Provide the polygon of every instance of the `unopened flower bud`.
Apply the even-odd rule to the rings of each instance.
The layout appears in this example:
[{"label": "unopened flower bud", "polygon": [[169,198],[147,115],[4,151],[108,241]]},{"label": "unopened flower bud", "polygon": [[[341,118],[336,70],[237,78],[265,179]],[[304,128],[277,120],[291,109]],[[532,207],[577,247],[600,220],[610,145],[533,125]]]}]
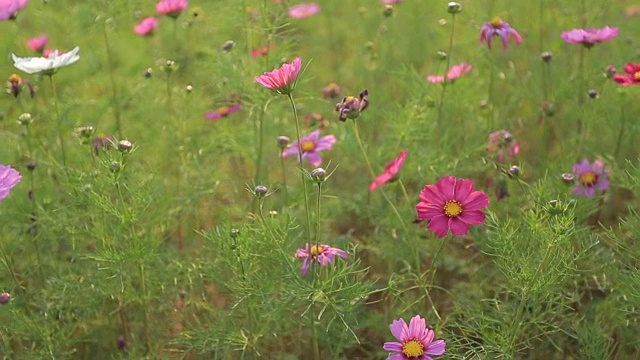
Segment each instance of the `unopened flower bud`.
[{"label": "unopened flower bud", "polygon": [[222,49],[227,52],[231,51],[235,44],[236,43],[232,40],[228,40],[223,44]]},{"label": "unopened flower bud", "polygon": [[595,99],[599,97],[599,95],[598,91],[594,89],[590,89],[588,92],[588,95],[591,99]]},{"label": "unopened flower bud", "polygon": [[268,188],[265,186],[261,185],[257,185],[254,189],[254,194],[258,197],[262,197],[266,195],[268,191]]},{"label": "unopened flower bud", "polygon": [[365,48],[368,50],[373,50],[374,48],[374,43],[371,41],[369,41],[365,43]]},{"label": "unopened flower bud", "polygon": [[124,351],[127,347],[127,343],[126,338],[122,335],[120,335],[117,340],[117,345],[118,349]]},{"label": "unopened flower bud", "polygon": [[574,183],[575,179],[575,178],[574,174],[570,173],[563,173],[561,176],[562,181],[565,183],[570,185]]},{"label": "unopened flower bud", "polygon": [[551,52],[543,52],[541,55],[541,59],[545,62],[549,62],[551,61],[553,56]]},{"label": "unopened flower bud", "polygon": [[518,165],[512,165],[509,169],[508,171],[509,175],[513,177],[517,177],[520,175],[521,171]]},{"label": "unopened flower bud", "polygon": [[75,129],[75,133],[80,137],[86,139],[90,139],[94,132],[95,132],[95,128],[92,126],[83,126]]},{"label": "unopened flower bud", "polygon": [[393,13],[393,6],[390,4],[388,4],[384,6],[383,15],[386,17],[390,17]]},{"label": "unopened flower bud", "polygon": [[240,230],[236,228],[232,228],[230,231],[230,234],[232,238],[237,238],[240,234]]},{"label": "unopened flower bud", "polygon": [[1,294],[0,292],[0,304],[5,304],[9,302],[10,298],[10,294],[6,292],[2,292]]},{"label": "unopened flower bud", "polygon": [[182,289],[181,289],[178,294],[181,299],[184,299],[187,293],[186,290]]},{"label": "unopened flower bud", "polygon": [[127,140],[120,140],[118,143],[118,150],[122,152],[129,152],[132,150],[133,146],[131,142]]},{"label": "unopened flower bud", "polygon": [[177,70],[178,68],[178,67],[175,61],[169,60],[167,60],[161,67],[161,68],[164,72],[171,73]]},{"label": "unopened flower bud", "polygon": [[144,77],[146,78],[150,78],[152,76],[152,72],[153,72],[152,68],[147,68],[144,73]]},{"label": "unopened flower bud", "polygon": [[311,171],[311,176],[315,182],[322,182],[326,180],[326,170],[322,168],[316,168]]},{"label": "unopened flower bud", "polygon": [[188,94],[192,92],[193,90],[193,86],[191,85],[187,85],[185,89]]},{"label": "unopened flower bud", "polygon": [[438,51],[437,54],[438,59],[441,60],[446,60],[448,58],[448,54],[446,52],[442,51]]},{"label": "unopened flower bud", "polygon": [[449,2],[448,5],[448,12],[452,14],[460,13],[462,11],[461,6],[461,4],[456,2]]},{"label": "unopened flower bud", "polygon": [[33,116],[29,113],[24,113],[20,115],[18,119],[18,124],[20,125],[27,126],[31,124],[33,120],[32,117]]},{"label": "unopened flower bud", "polygon": [[281,148],[285,148],[289,143],[290,141],[289,137],[285,136],[278,136],[276,140],[277,140],[277,142]]},{"label": "unopened flower bud", "polygon": [[36,167],[36,162],[32,161],[28,163],[27,164],[27,168],[29,171],[33,171]]},{"label": "unopened flower bud", "polygon": [[616,68],[612,65],[608,65],[606,68],[605,76],[608,78],[612,78],[616,73]]},{"label": "unopened flower bud", "polygon": [[110,166],[110,170],[113,172],[119,172],[121,168],[121,164],[119,162],[115,161],[113,162],[112,162]]},{"label": "unopened flower bud", "polygon": [[556,208],[558,204],[558,200],[557,200],[553,199],[555,200],[550,200],[549,203],[550,206],[555,208],[555,206]]}]

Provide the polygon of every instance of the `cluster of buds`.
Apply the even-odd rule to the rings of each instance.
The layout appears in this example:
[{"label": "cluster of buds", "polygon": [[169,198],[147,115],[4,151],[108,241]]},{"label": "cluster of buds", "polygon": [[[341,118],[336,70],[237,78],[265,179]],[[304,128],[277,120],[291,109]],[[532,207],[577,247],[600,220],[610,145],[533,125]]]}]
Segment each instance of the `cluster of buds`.
[{"label": "cluster of buds", "polygon": [[360,93],[359,98],[352,96],[348,96],[343,98],[342,102],[336,105],[336,109],[339,113],[339,120],[344,122],[347,118],[351,119],[355,119],[361,115],[359,114],[368,107],[369,103],[367,96],[369,91],[365,90]]},{"label": "cluster of buds", "polygon": [[7,81],[7,93],[12,94],[16,99],[20,93],[24,87],[24,85],[28,87],[31,98],[35,97],[35,89],[33,85],[27,80],[23,80],[20,76],[16,74],[12,74]]},{"label": "cluster of buds", "polygon": [[95,128],[92,126],[81,126],[83,127],[78,127],[75,129],[75,133],[78,138],[80,138],[82,144],[87,144],[91,142],[91,138],[95,132]]},{"label": "cluster of buds", "polygon": [[161,67],[161,69],[162,71],[168,73],[166,74],[170,74],[178,70],[178,66],[176,62],[171,60],[166,60],[166,61]]},{"label": "cluster of buds", "polygon": [[513,137],[511,133],[505,130],[497,130],[499,131],[492,132],[489,136],[488,152],[493,155],[495,154],[497,163],[501,163],[505,162],[505,157],[507,161],[511,160],[519,153],[520,149],[519,146]]}]

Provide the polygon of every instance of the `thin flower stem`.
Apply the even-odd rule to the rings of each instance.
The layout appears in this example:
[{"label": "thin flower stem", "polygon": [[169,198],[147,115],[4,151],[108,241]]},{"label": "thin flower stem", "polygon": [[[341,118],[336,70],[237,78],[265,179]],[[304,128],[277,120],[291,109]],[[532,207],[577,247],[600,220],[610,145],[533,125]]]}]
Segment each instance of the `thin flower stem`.
[{"label": "thin flower stem", "polygon": [[62,121],[59,110],[57,93],[55,85],[53,79],[53,75],[49,75],[50,85],[51,83],[52,92],[54,103],[55,110],[57,118],[57,127],[58,137],[60,142],[60,146],[62,161],[63,166],[68,177],[69,173],[67,168],[67,164],[66,151],[62,127]]},{"label": "thin flower stem", "polygon": [[[430,267],[431,276],[429,282],[429,286],[433,286],[437,270],[436,261],[442,251],[449,240],[449,235],[443,239],[439,248],[435,254],[432,258],[431,262]],[[426,291],[428,297],[433,311],[437,318],[441,320],[441,318],[438,312],[430,298],[428,291]]]},{"label": "thin flower stem", "polygon": [[577,131],[579,144],[578,145],[578,153],[582,152],[583,143],[584,139],[584,117],[586,113],[584,107],[584,101],[585,99],[584,94],[586,86],[585,62],[586,60],[585,51],[586,51],[584,46],[582,46],[579,57],[580,86],[577,90],[578,99],[579,115],[577,121]]},{"label": "thin flower stem", "polygon": [[141,291],[143,311],[143,337],[147,354],[150,350],[150,345],[149,322],[149,313],[148,309],[149,307],[148,300],[148,296],[146,286],[146,279],[145,268],[143,264],[140,264],[140,273]]},{"label": "thin flower stem", "polygon": [[310,325],[312,329],[312,344],[314,356],[314,360],[321,360],[318,341],[317,330],[316,328],[314,316],[315,316],[313,312],[311,312],[311,316],[309,316],[311,324]]},{"label": "thin flower stem", "polygon": [[[375,172],[374,172],[365,150],[359,134],[357,123],[354,119],[353,121],[354,135],[367,165],[370,174],[373,180],[377,179],[376,178]],[[403,218],[399,212],[382,187],[380,187],[379,190],[383,195],[385,199],[389,204],[398,218],[403,229],[406,231],[407,229]]]},{"label": "thin flower stem", "polygon": [[410,199],[407,192],[405,187],[404,184],[401,179],[398,179],[398,182],[400,186],[404,196],[406,202],[409,203],[410,203]]},{"label": "thin flower stem", "polygon": [[452,15],[452,23],[448,49],[446,61],[446,66],[443,75],[444,80],[442,83],[443,86],[439,103],[438,110],[437,124],[439,133],[438,140],[439,142],[443,137],[442,112],[445,96],[447,86],[448,82],[447,73],[450,67],[451,55],[453,44],[454,35],[455,29],[455,21],[456,17],[454,12]]},{"label": "thin flower stem", "polygon": [[285,168],[284,159],[282,156],[282,151],[278,151],[278,155],[280,159],[280,163],[282,176],[283,187],[285,196],[285,208],[288,208],[289,202],[289,196]]},{"label": "thin flower stem", "polygon": [[625,105],[621,106],[621,123],[615,147],[614,155],[614,159],[617,159],[619,155],[621,147],[622,140],[626,125],[626,116]]},{"label": "thin flower stem", "polygon": [[[0,243],[0,252],[2,256],[2,262],[5,266],[7,270],[10,274],[12,278],[12,279],[15,283],[15,285],[19,294],[24,300],[24,291],[22,288],[11,263],[10,259],[7,255],[3,245],[1,241]],[[40,264],[38,264],[38,268],[41,269]],[[25,310],[29,308],[25,306]]]},{"label": "thin flower stem", "polygon": [[262,163],[263,151],[264,125],[264,119],[266,111],[266,104],[262,108],[262,109],[258,118],[258,128],[257,130],[258,140],[255,169],[254,180],[257,183],[262,183],[261,178],[260,180],[261,174]]},{"label": "thin flower stem", "polygon": [[[44,281],[43,265],[42,263],[40,251],[40,245],[38,240],[37,229],[38,216],[37,211],[37,204],[35,196],[35,182],[34,169],[29,170],[29,184],[30,188],[28,193],[28,197],[31,203],[32,210],[29,219],[31,222],[28,232],[31,235],[36,253],[37,265],[41,283]],[[30,126],[28,123],[26,126],[26,140],[29,160],[34,162],[34,154],[32,142],[32,136]]]},{"label": "thin flower stem", "polygon": [[[303,189],[303,193],[305,207],[306,219],[306,237],[307,241],[311,239],[310,231],[311,227],[310,213],[309,208],[309,203],[307,191],[306,179],[305,172],[301,170],[301,178]],[[294,115],[294,119],[296,127],[296,135],[297,137],[298,159],[301,164],[302,158],[302,150],[300,142],[300,127],[298,118],[297,109],[293,97],[291,93],[286,96],[288,96],[292,109]]]},{"label": "thin flower stem", "polygon": [[[317,250],[319,248],[319,238],[321,219],[321,206],[322,186],[322,182],[318,181],[317,184],[318,187],[316,203],[316,226],[314,236],[314,242]],[[317,272],[318,270],[318,266],[314,266],[314,283],[318,276]],[[312,251],[310,251],[309,257],[312,258]],[[316,262],[313,263],[316,264]]]},{"label": "thin flower stem", "polygon": [[489,118],[488,125],[489,123],[489,128],[487,132],[488,134],[494,130],[494,109],[493,98],[494,84],[495,62],[494,64],[495,58],[492,51],[490,51],[490,68],[489,83],[488,98],[487,105],[489,108]]},{"label": "thin flower stem", "polygon": [[123,135],[122,129],[121,114],[118,100],[117,91],[117,84],[115,80],[113,61],[107,27],[109,23],[105,21],[105,25],[103,29],[105,45],[106,49],[107,63],[109,70],[109,76],[111,84],[112,90],[112,105],[114,110],[116,121],[116,132],[118,139],[122,139]]}]

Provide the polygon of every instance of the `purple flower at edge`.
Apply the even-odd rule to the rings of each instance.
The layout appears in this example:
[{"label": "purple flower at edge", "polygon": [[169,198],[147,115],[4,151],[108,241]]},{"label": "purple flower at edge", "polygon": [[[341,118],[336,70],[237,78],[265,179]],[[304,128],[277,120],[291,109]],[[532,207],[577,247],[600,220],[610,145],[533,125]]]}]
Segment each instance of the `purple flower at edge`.
[{"label": "purple flower at edge", "polygon": [[569,31],[562,32],[561,36],[564,41],[568,43],[579,44],[583,44],[585,47],[589,48],[598,43],[608,41],[617,37],[619,30],[617,27],[611,27],[607,26],[601,29],[597,29],[593,28],[589,29],[573,29]]},{"label": "purple flower at edge", "polygon": [[573,166],[573,172],[577,178],[577,183],[573,190],[573,195],[583,195],[589,198],[593,197],[598,189],[603,191],[609,188],[610,185],[609,180],[609,172],[605,170],[604,163],[600,160],[596,160],[592,165],[586,158],[582,162],[578,163]]},{"label": "purple flower at edge", "polygon": [[335,255],[347,260],[348,255],[345,251],[340,249],[331,247],[323,244],[317,246],[306,243],[304,248],[297,249],[295,256],[300,259],[304,259],[301,269],[301,276],[305,276],[307,273],[311,262],[316,261],[322,266],[326,266],[330,263],[334,263]]},{"label": "purple flower at edge", "polygon": [[22,177],[20,173],[16,170],[9,166],[0,164],[0,202],[6,198],[9,194],[12,188],[16,186],[21,181]]},{"label": "purple flower at edge", "polygon": [[227,117],[229,114],[237,112],[241,110],[241,105],[230,105],[228,106],[224,106],[219,108],[212,112],[209,112],[205,113],[204,117],[209,120],[219,120],[219,119]]},{"label": "purple flower at edge", "polygon": [[486,41],[488,48],[491,49],[492,43],[492,38],[495,36],[499,36],[502,40],[503,45],[504,49],[508,49],[508,40],[511,35],[518,45],[523,42],[522,38],[519,33],[508,24],[508,23],[497,17],[491,21],[486,23],[481,27],[480,40],[480,44],[482,44]]},{"label": "purple flower at edge", "polygon": [[389,360],[409,360],[413,359],[424,360],[432,360],[432,355],[443,355],[445,352],[446,344],[445,340],[434,340],[435,335],[433,330],[427,328],[425,319],[417,315],[410,319],[409,325],[402,319],[394,320],[390,326],[390,332],[401,342],[385,342],[383,346],[384,350],[395,353],[386,358]]},{"label": "purple flower at edge", "polygon": [[300,147],[302,154],[302,159],[299,159],[300,163],[305,157],[309,162],[310,164],[316,167],[321,166],[322,159],[318,151],[330,150],[336,142],[336,138],[334,135],[330,135],[320,138],[320,131],[317,130],[306,136],[301,138],[298,142],[293,143],[282,152],[282,156],[285,157],[294,155],[298,155],[298,147]]}]

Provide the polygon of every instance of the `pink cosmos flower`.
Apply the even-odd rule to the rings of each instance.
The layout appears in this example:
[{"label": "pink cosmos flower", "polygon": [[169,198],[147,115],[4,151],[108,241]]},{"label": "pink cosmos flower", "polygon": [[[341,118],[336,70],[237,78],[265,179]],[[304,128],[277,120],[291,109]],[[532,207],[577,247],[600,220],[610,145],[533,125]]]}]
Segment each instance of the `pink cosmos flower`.
[{"label": "pink cosmos flower", "polygon": [[573,195],[583,195],[589,198],[593,197],[597,189],[603,191],[609,188],[610,184],[608,178],[610,173],[604,169],[604,164],[601,160],[597,160],[591,165],[587,159],[584,159],[581,163],[575,164],[573,168],[573,172],[578,180],[577,184],[573,189]]},{"label": "pink cosmos flower", "polygon": [[286,157],[299,154],[298,149],[299,147],[302,153],[302,157],[299,161],[306,158],[310,164],[316,167],[321,166],[322,160],[319,151],[330,150],[336,142],[336,138],[334,135],[330,135],[320,138],[320,131],[317,130],[302,138],[297,142],[294,143],[282,151],[282,156]]},{"label": "pink cosmos flower", "polygon": [[508,24],[501,19],[497,17],[491,21],[486,23],[481,27],[480,40],[480,44],[482,44],[486,41],[488,48],[491,49],[492,43],[492,38],[495,36],[499,36],[502,40],[504,50],[508,48],[508,42],[509,36],[513,37],[517,44],[521,44],[523,40],[519,33]]},{"label": "pink cosmos flower", "polygon": [[381,0],[382,3],[386,5],[391,5],[403,2],[405,0]]},{"label": "pink cosmos flower", "polygon": [[474,191],[474,183],[467,179],[458,179],[453,176],[444,176],[434,185],[426,185],[420,195],[420,201],[416,206],[418,221],[425,220],[430,220],[427,228],[439,237],[445,237],[450,230],[455,235],[466,235],[469,231],[469,225],[479,225],[485,222],[485,215],[482,209],[489,206],[489,198],[483,191]]},{"label": "pink cosmos flower", "polygon": [[[472,66],[466,63],[455,65],[450,68],[447,74],[447,80],[452,82],[456,79],[472,70]],[[434,75],[430,75],[426,78],[428,82],[435,83],[441,83],[445,81],[444,76]]]},{"label": "pink cosmos flower", "polygon": [[32,38],[27,41],[27,45],[32,51],[41,53],[43,51],[47,44],[48,40],[48,36],[45,34]]},{"label": "pink cosmos flower", "polygon": [[505,160],[510,161],[519,153],[520,149],[519,145],[514,139],[511,133],[505,130],[497,130],[499,131],[492,132],[489,136],[488,150],[489,154],[496,156],[496,161],[499,163],[503,163]]},{"label": "pink cosmos flower", "polygon": [[292,6],[289,10],[289,16],[299,19],[303,19],[315,15],[320,12],[320,6],[316,3],[304,3]]},{"label": "pink cosmos flower", "polygon": [[613,80],[623,86],[640,85],[640,64],[634,63],[629,63],[624,66],[623,70],[627,74],[615,74],[615,67],[614,69]]},{"label": "pink cosmos flower", "polygon": [[171,17],[175,19],[187,8],[188,4],[188,0],[161,0],[156,4],[156,9],[159,14],[164,15]]},{"label": "pink cosmos flower", "polygon": [[293,91],[298,76],[301,69],[301,57],[296,57],[291,64],[283,64],[281,67],[270,72],[264,72],[262,75],[255,77],[255,81],[262,86],[279,94],[288,95]]},{"label": "pink cosmos flower", "polygon": [[6,165],[0,164],[0,202],[6,198],[9,194],[12,188],[16,186],[21,181],[22,177],[20,173],[16,170],[11,167]]},{"label": "pink cosmos flower", "polygon": [[301,276],[304,277],[307,273],[311,263],[315,261],[321,265],[326,267],[329,263],[333,263],[336,255],[346,260],[348,256],[345,251],[340,249],[331,247],[323,244],[317,246],[306,243],[304,248],[298,249],[295,254],[296,258],[304,259],[301,269]]},{"label": "pink cosmos flower", "polygon": [[618,36],[619,29],[616,27],[611,27],[607,26],[601,29],[597,29],[593,28],[589,29],[575,29],[563,32],[561,34],[562,39],[567,43],[582,44],[586,47],[589,48],[598,43],[608,41]]},{"label": "pink cosmos flower", "polygon": [[219,119],[227,117],[229,114],[237,112],[241,110],[241,105],[230,105],[228,106],[224,106],[219,108],[212,112],[209,112],[205,113],[204,117],[209,120],[219,120]]},{"label": "pink cosmos flower", "polygon": [[388,182],[392,181],[396,179],[405,161],[408,154],[407,151],[404,150],[400,152],[399,156],[390,163],[386,165],[384,173],[379,176],[371,183],[369,187],[369,191],[374,191],[378,187]]},{"label": "pink cosmos flower", "polygon": [[19,5],[19,1],[17,0],[0,0],[0,21],[2,21],[10,19],[15,16],[15,14],[18,10]]},{"label": "pink cosmos flower", "polygon": [[359,117],[361,113],[367,108],[369,104],[368,97],[368,90],[365,89],[360,93],[358,98],[351,96],[347,96],[343,98],[342,102],[336,104],[335,110],[339,112],[339,120],[344,122],[348,118],[354,120]]},{"label": "pink cosmos flower", "polygon": [[409,325],[402,319],[394,320],[390,326],[390,330],[394,337],[401,342],[385,342],[383,346],[384,350],[395,353],[386,358],[388,360],[433,360],[431,356],[443,355],[445,352],[446,342],[443,340],[434,340],[435,335],[433,330],[426,327],[426,320],[417,315],[410,319]]},{"label": "pink cosmos flower", "polygon": [[140,23],[134,26],[134,32],[141,36],[148,36],[152,35],[159,24],[159,20],[154,17],[148,17],[143,19]]},{"label": "pink cosmos flower", "polygon": [[251,55],[254,59],[255,58],[263,56],[266,56],[269,52],[274,50],[275,48],[275,46],[271,45],[269,48],[265,47],[260,48],[252,50]]}]

